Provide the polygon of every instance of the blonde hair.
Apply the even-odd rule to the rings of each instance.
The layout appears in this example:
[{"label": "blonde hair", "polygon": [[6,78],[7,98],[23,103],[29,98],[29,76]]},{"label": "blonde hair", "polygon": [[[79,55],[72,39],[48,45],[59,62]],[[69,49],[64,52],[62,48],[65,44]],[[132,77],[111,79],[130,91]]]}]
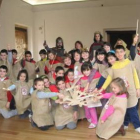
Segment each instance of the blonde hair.
[{"label": "blonde hair", "polygon": [[127,88],[125,84],[124,80],[118,77],[118,78],[113,79],[111,83],[112,84],[114,84],[119,87],[120,91],[117,95],[121,95],[125,93],[127,96],[128,98],[128,93]]}]

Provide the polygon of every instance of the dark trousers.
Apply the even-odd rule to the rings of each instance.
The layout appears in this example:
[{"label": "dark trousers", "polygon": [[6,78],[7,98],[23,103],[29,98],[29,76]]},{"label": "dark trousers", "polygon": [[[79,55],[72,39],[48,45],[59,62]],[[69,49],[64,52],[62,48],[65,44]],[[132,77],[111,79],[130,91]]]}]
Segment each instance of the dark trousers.
[{"label": "dark trousers", "polygon": [[128,126],[130,122],[130,120],[133,125],[134,125],[135,129],[139,127],[140,127],[140,122],[138,113],[137,109],[137,105],[131,108],[129,108],[127,109],[124,121],[124,125],[127,126]]},{"label": "dark trousers", "polygon": [[46,126],[48,125],[44,126],[38,127],[36,123],[32,120],[31,123],[33,127],[36,127],[41,130],[44,131],[48,130],[50,127],[51,126]]}]

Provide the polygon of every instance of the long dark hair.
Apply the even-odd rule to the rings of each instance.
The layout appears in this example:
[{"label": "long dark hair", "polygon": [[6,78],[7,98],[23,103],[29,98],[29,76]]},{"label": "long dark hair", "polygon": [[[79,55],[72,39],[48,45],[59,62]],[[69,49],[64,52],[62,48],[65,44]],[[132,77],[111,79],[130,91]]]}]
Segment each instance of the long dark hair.
[{"label": "long dark hair", "polygon": [[20,76],[23,72],[26,76],[26,77],[25,81],[28,82],[29,78],[28,79],[28,74],[27,70],[23,69],[24,70],[19,71],[17,78],[17,80],[20,80]]},{"label": "long dark hair", "polygon": [[94,35],[94,39],[93,37],[94,42],[98,42],[96,40],[96,34],[99,34],[100,36],[100,42],[102,42],[103,37],[100,32],[95,32]]}]

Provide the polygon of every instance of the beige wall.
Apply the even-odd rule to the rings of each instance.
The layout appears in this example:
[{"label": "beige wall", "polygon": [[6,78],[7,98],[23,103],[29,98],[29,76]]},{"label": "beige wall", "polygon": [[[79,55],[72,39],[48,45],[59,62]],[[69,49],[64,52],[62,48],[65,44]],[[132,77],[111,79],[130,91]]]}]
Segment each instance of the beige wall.
[{"label": "beige wall", "polygon": [[[39,55],[38,54],[39,50],[43,48],[44,35],[43,28],[41,30],[38,28],[43,27],[44,19],[46,20],[46,39],[50,47],[55,47],[55,40],[59,35],[64,39],[64,43],[66,50],[72,49],[76,40],[80,40],[83,42],[84,46],[89,47],[93,40],[93,36],[95,31],[101,31],[101,33],[104,33],[104,29],[109,28],[113,29],[114,28],[119,29],[117,28],[127,29],[127,28],[131,29],[135,29],[137,17],[140,19],[139,11],[140,7],[140,0],[95,0],[97,1],[92,0],[87,2],[80,2],[59,4],[49,5],[35,6],[33,7],[25,3],[20,0],[3,0],[3,2],[0,11],[0,49],[5,48],[8,43],[14,47],[15,43],[15,29],[14,31],[15,24],[20,24],[28,27],[29,35],[28,39],[29,41],[29,48],[34,54],[35,61],[39,59]],[[101,6],[103,3],[103,7]]]},{"label": "beige wall", "polygon": [[0,10],[0,44],[0,49],[6,48],[8,43],[9,44],[10,44],[13,49],[15,46],[15,24],[26,26],[28,29],[28,39],[29,49],[32,50],[33,44],[33,25],[33,17],[32,6],[23,2],[19,0],[3,0]]},{"label": "beige wall", "polygon": [[45,18],[46,22],[46,39],[49,45],[49,46],[54,47],[55,45],[55,39],[59,36],[61,36],[64,40],[64,45],[67,51],[73,48],[76,40],[80,40],[82,41],[84,46],[89,47],[91,44],[93,40],[93,36],[95,31],[100,31],[103,33],[104,29],[109,28],[126,28],[135,29],[136,25],[136,21],[138,17],[140,19],[139,11],[140,7],[139,2],[134,0],[133,6],[132,3],[126,3],[126,4],[118,0],[117,0],[116,4],[111,1],[116,1],[112,0],[107,0],[105,4],[105,0],[104,2],[104,7],[101,7],[102,1],[98,1],[94,2],[90,1],[77,4],[59,4],[52,6],[53,5],[46,6],[48,5],[42,6],[36,6],[34,9],[34,28],[35,34],[34,47],[37,48],[34,53],[37,58],[38,56],[38,51],[43,48],[42,44],[44,39],[43,35],[44,35],[39,28],[39,27],[43,26],[43,21]]}]

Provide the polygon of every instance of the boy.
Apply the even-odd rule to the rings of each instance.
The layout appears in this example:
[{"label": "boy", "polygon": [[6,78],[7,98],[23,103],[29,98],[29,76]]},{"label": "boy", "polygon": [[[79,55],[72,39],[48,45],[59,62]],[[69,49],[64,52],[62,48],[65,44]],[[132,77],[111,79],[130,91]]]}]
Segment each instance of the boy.
[{"label": "boy", "polygon": [[70,88],[74,82],[74,70],[72,69],[68,69],[66,73],[66,78],[65,76],[66,81],[65,79],[66,85],[67,86],[65,87]]},{"label": "boy", "polygon": [[25,54],[25,59],[23,59],[21,63],[23,68],[25,68],[27,70],[29,78],[29,80],[32,79],[34,79],[36,75],[36,70],[35,66],[36,62],[32,59],[32,55],[30,51],[26,51]]},{"label": "boy", "polygon": [[34,80],[34,84],[35,92],[34,90],[31,96],[31,100],[32,98],[31,102],[33,114],[32,119],[32,125],[37,127],[39,129],[44,131],[45,130],[50,129],[48,128],[54,124],[53,122],[53,118],[51,112],[51,104],[49,98],[53,97],[58,96],[61,98],[64,96],[58,93],[52,92],[45,92],[44,89],[44,83],[43,79],[39,78],[37,78]]},{"label": "boy", "polygon": [[12,52],[13,64],[14,66],[14,64],[17,60],[17,50],[13,49],[12,48]]},{"label": "boy", "polygon": [[37,70],[36,71],[39,75],[40,76],[45,74],[45,64],[47,60],[47,53],[45,49],[41,49],[43,50],[40,50],[39,54],[41,58],[41,60],[36,63]]},{"label": "boy", "polygon": [[8,69],[5,65],[1,65],[0,68],[0,90],[1,88],[0,93],[0,112],[4,118],[9,118],[13,116],[17,115],[17,110],[15,109],[16,110],[11,110],[10,107],[12,105],[11,102],[13,98],[13,97],[10,91],[3,90],[6,89],[11,85],[11,81],[9,79],[6,75],[7,75]]},{"label": "boy", "polygon": [[56,84],[55,83],[56,78],[60,76],[63,77],[64,75],[64,71],[63,67],[59,66],[58,65],[55,69],[55,73],[51,74],[48,75],[49,80],[52,84]]},{"label": "boy", "polygon": [[56,67],[59,66],[63,66],[62,62],[61,64],[60,61],[59,62],[56,58],[56,53],[52,50],[48,52],[48,56],[49,60],[47,62],[46,60],[45,73],[48,74],[53,74]]},{"label": "boy", "polygon": [[115,48],[115,52],[118,59],[111,68],[109,72],[109,75],[106,80],[101,90],[106,89],[108,85],[109,85],[112,80],[113,79],[119,77],[125,80],[127,85],[128,85],[127,87],[129,95],[127,104],[127,109],[124,122],[124,129],[128,129],[128,126],[130,122],[130,119],[133,125],[134,125],[135,129],[139,134],[140,132],[140,123],[138,113],[136,107],[136,106],[138,102],[138,98],[140,93],[139,92],[140,86],[138,77],[135,66],[134,66],[133,62],[132,62],[128,59],[126,59],[124,58],[126,53],[125,50],[125,48],[121,45],[117,45]]},{"label": "boy", "polygon": [[13,64],[12,59],[12,55],[11,51],[7,51],[6,49],[2,49],[0,52],[0,59],[1,57],[0,62],[0,66],[3,65],[7,66],[8,70],[8,74],[7,72],[9,78],[12,79],[13,79],[12,70],[12,62]]},{"label": "boy", "polygon": [[[54,117],[56,129],[61,130],[66,127],[69,129],[74,129],[78,126],[76,124],[77,116],[77,108],[76,106],[72,107],[66,104],[57,104],[55,111],[55,115]],[[57,77],[56,80],[56,84],[58,88],[60,93],[64,95],[64,97],[68,96],[71,97],[69,92],[66,91],[66,86],[65,81],[63,77]]]}]

